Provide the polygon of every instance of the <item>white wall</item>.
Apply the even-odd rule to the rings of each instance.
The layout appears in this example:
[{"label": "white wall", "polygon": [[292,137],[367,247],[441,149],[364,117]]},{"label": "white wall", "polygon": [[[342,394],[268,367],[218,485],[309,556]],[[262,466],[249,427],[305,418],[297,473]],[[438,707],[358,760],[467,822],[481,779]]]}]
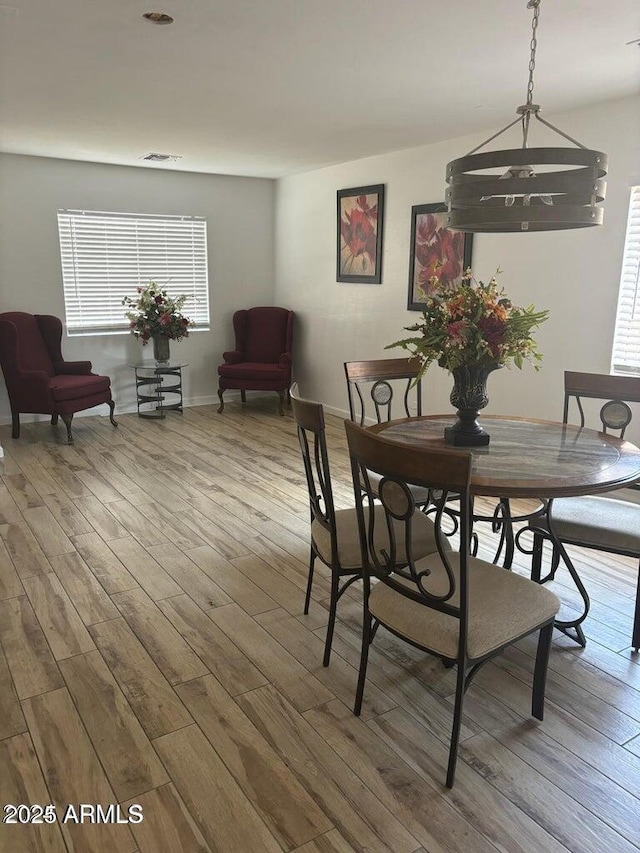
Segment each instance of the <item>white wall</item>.
[{"label": "white wall", "polygon": [[[342,413],[347,409],[342,365],[343,361],[400,355],[401,351],[385,351],[383,346],[403,335],[403,328],[421,315],[406,310],[411,205],[443,200],[445,163],[476,145],[484,137],[479,135],[348,163],[277,181],[194,174],[0,154],[0,310],[20,310],[64,316],[56,216],[59,207],[203,215],[208,221],[212,331],[196,333],[173,347],[173,354],[189,363],[184,391],[191,402],[208,402],[217,390],[216,368],[222,352],[233,343],[231,315],[238,307],[274,303],[295,309],[294,371],[303,393]],[[480,278],[489,277],[499,264],[504,270],[501,280],[514,302],[552,309],[550,318],[537,334],[544,357],[542,372],[503,370],[489,377],[490,402],[487,412],[556,418],[560,417],[563,369],[608,372],[630,181],[640,179],[640,99],[635,97],[549,118],[590,147],[608,152],[610,162],[604,227],[594,229],[534,234],[474,235],[473,269]],[[335,283],[336,189],[376,183],[386,184],[382,285]],[[141,346],[129,335],[63,339],[67,359],[92,359],[95,370],[111,375],[119,410],[133,405],[133,375],[127,365],[142,356]],[[450,376],[433,364],[425,381],[425,411],[449,411]],[[8,405],[4,383],[0,382],[0,421],[7,421]],[[548,136],[543,143],[557,144],[556,137]]]},{"label": "white wall", "polygon": [[[217,397],[217,365],[222,361],[221,352],[233,347],[232,313],[239,308],[273,303],[274,237],[274,181],[268,180],[177,172],[168,170],[125,167],[13,155],[0,154],[0,310],[50,314],[65,318],[56,213],[58,208],[88,209],[144,213],[201,215],[207,218],[211,321],[210,332],[195,332],[179,343],[172,342],[172,356],[190,364],[184,375],[185,396],[192,402],[208,402]],[[63,353],[68,360],[90,359],[96,372],[111,376],[118,411],[135,405],[133,373],[128,364],[152,357],[150,344],[145,349],[130,335],[63,338]],[[5,384],[0,379],[0,423],[10,419]],[[109,413],[105,405],[94,412]]]},{"label": "white wall", "polygon": [[[443,201],[445,163],[469,151],[485,137],[479,135],[352,162],[280,180],[277,189],[275,302],[296,310],[295,372],[303,394],[343,413],[347,406],[342,363],[347,360],[400,356],[403,350],[384,351],[384,345],[404,336],[403,329],[422,315],[406,310],[408,275],[411,205]],[[474,236],[473,267],[476,276],[486,281],[499,265],[504,271],[500,280],[514,303],[551,309],[551,317],[536,334],[545,361],[539,374],[527,365],[522,373],[515,368],[490,375],[488,386],[490,402],[486,412],[560,419],[562,408],[562,374],[565,369],[608,373],[630,185],[640,179],[640,99],[634,98],[598,105],[590,109],[549,118],[588,147],[609,153],[609,168],[605,223],[602,227],[575,231]],[[336,190],[378,183],[386,184],[382,285],[336,283]],[[452,410],[448,401],[452,378],[434,363],[425,378],[425,413]],[[534,144],[563,145],[557,136],[534,136]],[[519,145],[517,137],[509,137],[506,147]]]}]

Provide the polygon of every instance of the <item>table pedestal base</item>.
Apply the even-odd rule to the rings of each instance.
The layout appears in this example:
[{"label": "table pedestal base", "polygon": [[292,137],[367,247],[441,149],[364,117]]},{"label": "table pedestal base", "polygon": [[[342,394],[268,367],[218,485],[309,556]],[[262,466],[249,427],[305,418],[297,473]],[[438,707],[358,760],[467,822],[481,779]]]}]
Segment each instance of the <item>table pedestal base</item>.
[{"label": "table pedestal base", "polygon": [[485,446],[489,444],[491,436],[487,433],[478,425],[478,431],[467,431],[463,430],[464,424],[459,422],[452,426],[445,428],[444,433],[445,442],[453,446],[464,447]]},{"label": "table pedestal base", "polygon": [[456,413],[458,417],[454,425],[445,427],[444,432],[445,443],[453,446],[470,447],[485,446],[489,444],[490,438],[489,434],[485,431],[478,421],[479,412],[479,408],[459,408]]}]

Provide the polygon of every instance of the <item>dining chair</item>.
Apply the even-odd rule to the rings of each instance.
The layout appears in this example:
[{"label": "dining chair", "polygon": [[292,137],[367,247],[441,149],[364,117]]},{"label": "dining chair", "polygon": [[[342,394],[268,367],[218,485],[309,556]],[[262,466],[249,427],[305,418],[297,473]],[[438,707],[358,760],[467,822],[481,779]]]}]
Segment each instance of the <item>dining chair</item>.
[{"label": "dining chair", "polygon": [[[309,569],[304,608],[304,613],[308,615],[313,582],[315,561],[318,557],[331,571],[330,607],[323,661],[325,667],[329,663],[338,601],[351,584],[363,577],[358,522],[355,507],[335,509],[326,438],[323,405],[300,398],[298,386],[294,383],[290,390],[293,415],[296,423],[309,495],[311,524]],[[433,522],[421,513],[414,526],[412,547],[414,552],[424,556],[436,550],[436,536]],[[381,519],[382,508],[377,511]],[[404,553],[401,548],[400,559]]]},{"label": "dining chair", "polygon": [[[348,397],[350,420],[363,427],[367,422],[385,423],[395,417],[417,417],[422,415],[422,403],[421,360],[416,357],[402,357],[390,359],[357,361],[344,363]],[[415,486],[412,491],[420,509],[428,514],[433,513],[442,495]],[[455,535],[458,529],[458,512],[450,506],[444,511],[451,525],[447,535]],[[503,529],[497,514],[490,517],[478,516],[476,520],[492,522],[495,531]],[[479,545],[478,537],[475,530],[472,534],[472,553],[476,555]],[[457,501],[457,495],[451,494],[448,502]],[[369,472],[375,488],[376,475]],[[400,398],[395,408],[393,402]]]},{"label": "dining chair", "polygon": [[[543,517],[529,521],[528,528],[534,532],[532,555],[532,578],[540,583],[553,579],[560,563],[558,551],[553,548],[550,569],[546,576],[542,577],[543,542],[549,538],[549,518],[556,537],[561,543],[640,559],[640,505],[622,498],[597,495],[577,497],[556,498],[547,502],[547,520]],[[628,403],[640,403],[640,377],[622,376],[564,371],[564,394],[563,423],[569,423],[570,409],[577,407],[580,427],[585,428],[586,420],[583,400],[593,399],[604,403],[599,412],[602,432],[616,432],[622,439],[632,418],[632,411]],[[637,653],[640,646],[640,570],[639,566],[631,644]],[[579,624],[576,629],[579,642],[584,646],[584,635]],[[632,487],[637,493],[639,486]]]},{"label": "dining chair", "polygon": [[[422,412],[421,362],[419,358],[398,358],[344,362],[344,368],[346,378],[350,420],[363,426],[368,422],[382,423],[391,420],[393,416],[402,417],[420,416]],[[424,510],[433,505],[432,496],[428,490],[418,489],[415,494],[417,503]]]},{"label": "dining chair", "polygon": [[[558,598],[544,587],[517,573],[473,557],[469,549],[469,534],[472,518],[470,487],[472,455],[452,450],[432,450],[391,441],[346,421],[363,564],[364,609],[361,658],[353,713],[360,715],[366,679],[369,648],[380,626],[414,647],[441,658],[445,664],[458,666],[446,785],[451,788],[454,782],[464,695],[479,669],[509,646],[532,633],[540,631],[533,677],[532,715],[542,721],[546,676],[554,619],[560,605]],[[412,548],[412,528],[419,516],[409,484],[459,494],[460,531],[458,551],[449,550],[436,518],[436,551],[423,559]],[[375,495],[367,472],[376,471],[382,479]],[[362,479],[368,486],[364,492],[360,487]],[[442,502],[437,513],[444,512]],[[383,532],[376,531],[381,523]]]}]

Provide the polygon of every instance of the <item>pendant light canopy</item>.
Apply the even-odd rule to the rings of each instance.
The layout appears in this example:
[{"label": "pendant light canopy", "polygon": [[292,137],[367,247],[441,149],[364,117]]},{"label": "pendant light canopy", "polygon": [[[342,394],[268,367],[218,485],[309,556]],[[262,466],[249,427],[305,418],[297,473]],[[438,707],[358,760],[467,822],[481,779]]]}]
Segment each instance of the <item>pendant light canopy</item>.
[{"label": "pendant light canopy", "polygon": [[[604,211],[601,206],[606,190],[607,156],[602,152],[590,150],[540,116],[540,105],[533,103],[533,81],[541,0],[529,0],[527,7],[533,9],[531,50],[526,104],[517,108],[517,118],[464,156],[448,163],[446,198],[448,209],[448,227],[467,232],[541,231],[579,228],[602,224]],[[528,147],[531,116],[571,143],[576,147]],[[522,125],[522,146],[518,148],[476,153],[517,123]],[[486,172],[499,167],[502,172]]]}]

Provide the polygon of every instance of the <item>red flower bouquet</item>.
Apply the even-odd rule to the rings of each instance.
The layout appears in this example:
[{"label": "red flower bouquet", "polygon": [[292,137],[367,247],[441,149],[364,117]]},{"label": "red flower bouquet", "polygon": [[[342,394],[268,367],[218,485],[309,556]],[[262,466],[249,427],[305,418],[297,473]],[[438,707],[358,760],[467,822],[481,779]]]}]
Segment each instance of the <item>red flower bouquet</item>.
[{"label": "red flower bouquet", "polygon": [[450,372],[464,365],[497,366],[513,363],[521,369],[525,360],[532,360],[537,371],[542,357],[531,334],[548,316],[548,311],[536,311],[532,305],[525,308],[515,306],[499,286],[495,276],[486,284],[473,278],[471,270],[465,272],[458,284],[450,282],[460,274],[453,269],[445,271],[446,265],[435,266],[436,272],[429,280],[427,287],[422,286],[427,296],[422,321],[405,329],[416,335],[394,342],[385,348],[401,347],[422,360],[424,372],[433,360]]},{"label": "red flower bouquet", "polygon": [[162,336],[174,340],[178,340],[189,335],[189,327],[195,324],[181,313],[181,309],[187,297],[183,295],[175,298],[169,296],[166,290],[161,288],[154,281],[143,287],[137,287],[138,298],[124,297],[121,303],[133,310],[126,311],[125,315],[130,322],[130,330],[145,346],[151,337]]}]

